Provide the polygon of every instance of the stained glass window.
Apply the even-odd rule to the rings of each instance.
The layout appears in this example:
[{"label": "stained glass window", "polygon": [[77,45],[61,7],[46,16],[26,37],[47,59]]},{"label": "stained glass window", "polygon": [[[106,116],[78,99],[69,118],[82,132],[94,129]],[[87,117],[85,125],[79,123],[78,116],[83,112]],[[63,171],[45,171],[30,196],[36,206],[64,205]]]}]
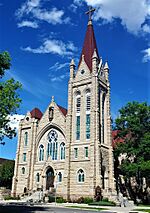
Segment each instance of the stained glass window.
[{"label": "stained glass window", "polygon": [[85,147],[85,156],[87,159],[88,155],[88,147]]},{"label": "stained glass window", "polygon": [[60,159],[63,160],[65,159],[65,143],[62,142],[60,145]]},{"label": "stained glass window", "polygon": [[28,142],[28,132],[25,132],[24,139],[24,145],[27,146]]},{"label": "stained glass window", "polygon": [[86,139],[90,139],[90,114],[86,114]]},{"label": "stained glass window", "polygon": [[84,176],[84,172],[81,168],[78,172],[78,182],[84,182],[85,177]]},{"label": "stained glass window", "polygon": [[48,133],[48,138],[49,142],[48,140],[47,151],[47,159],[50,155],[52,159],[53,160],[57,160],[58,150],[58,141],[57,143],[58,136],[57,132],[55,130],[51,130],[49,134]]},{"label": "stained glass window", "polygon": [[78,148],[74,148],[74,157],[77,158],[78,158]]},{"label": "stained glass window", "polygon": [[80,116],[76,116],[76,140],[79,140],[80,138]]},{"label": "stained glass window", "polygon": [[44,146],[41,144],[39,147],[39,161],[43,161],[44,159]]},{"label": "stained glass window", "polygon": [[23,153],[23,161],[26,162],[26,153]]}]

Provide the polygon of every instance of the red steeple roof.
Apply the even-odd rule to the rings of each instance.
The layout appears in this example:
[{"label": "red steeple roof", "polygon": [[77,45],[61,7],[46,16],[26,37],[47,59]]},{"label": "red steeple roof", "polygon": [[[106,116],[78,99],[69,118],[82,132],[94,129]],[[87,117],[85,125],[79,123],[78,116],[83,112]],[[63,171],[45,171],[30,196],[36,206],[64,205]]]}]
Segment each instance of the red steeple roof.
[{"label": "red steeple roof", "polygon": [[84,59],[90,70],[91,72],[92,70],[92,58],[94,51],[95,48],[98,58],[99,56],[97,48],[96,41],[94,33],[93,24],[92,26],[92,22],[93,21],[89,20],[86,33],[83,46],[82,51],[80,58],[79,65],[80,65],[82,59],[82,55],[84,55]]},{"label": "red steeple roof", "polygon": [[31,114],[31,118],[35,118],[40,120],[41,119],[43,115],[41,111],[37,108],[35,108],[29,113]]}]

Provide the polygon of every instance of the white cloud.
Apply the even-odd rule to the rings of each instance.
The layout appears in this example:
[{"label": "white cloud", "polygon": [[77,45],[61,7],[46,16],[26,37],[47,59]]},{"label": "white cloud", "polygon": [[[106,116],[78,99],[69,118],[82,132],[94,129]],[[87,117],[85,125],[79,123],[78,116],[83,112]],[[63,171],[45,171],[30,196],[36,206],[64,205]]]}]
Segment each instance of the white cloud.
[{"label": "white cloud", "polygon": [[143,32],[148,33],[150,33],[150,26],[147,24],[145,24],[142,28]]},{"label": "white cloud", "polygon": [[[54,65],[49,68],[50,72],[49,75],[51,83],[52,82],[60,82],[69,77],[69,71],[68,73],[69,68],[69,64],[68,62],[62,63],[56,62]],[[56,75],[57,72],[57,77]]]},{"label": "white cloud", "polygon": [[23,48],[22,49],[22,50],[34,53],[44,54],[47,53],[57,54],[61,56],[63,56],[68,55],[68,56],[73,54],[73,52],[77,50],[77,49],[72,42],[64,43],[63,41],[59,40],[49,39],[45,39],[45,40],[42,45],[37,48],[32,48],[28,46],[29,47]]},{"label": "white cloud", "polygon": [[142,51],[143,55],[144,53],[143,61],[142,59],[143,63],[150,61],[150,47]]},{"label": "white cloud", "polygon": [[29,14],[34,8],[38,8],[40,5],[40,1],[42,0],[28,0],[24,2],[21,6],[16,12],[16,16],[19,18],[20,18],[25,14]]},{"label": "white cloud", "polygon": [[75,5],[82,6],[83,4],[83,0],[73,0],[73,2]]},{"label": "white cloud", "polygon": [[104,23],[108,22],[112,22],[117,18],[121,19],[121,24],[131,33],[136,34],[142,30],[144,30],[141,25],[145,23],[146,19],[149,19],[150,13],[150,6],[148,1],[146,0],[84,0],[87,4],[92,6],[96,8],[97,9],[94,15],[94,20],[98,21],[102,19],[103,21],[104,19]]},{"label": "white cloud", "polygon": [[25,116],[26,115],[14,114],[16,115],[12,115],[8,116],[8,119],[11,121],[7,124],[13,129],[19,130],[18,129],[20,120],[24,118]]},{"label": "white cloud", "polygon": [[58,62],[57,61],[54,65],[49,68],[49,70],[57,71],[62,69],[68,66],[69,68],[69,63],[68,62],[61,64]]},{"label": "white cloud", "polygon": [[24,21],[23,21],[17,24],[19,28],[24,27],[28,27],[35,28],[35,29],[39,27],[37,22],[33,21],[35,22],[28,21],[26,20]]},{"label": "white cloud", "polygon": [[44,9],[42,7],[42,0],[26,0],[16,12],[16,16],[20,19],[22,18],[26,18],[26,17],[38,20],[45,21],[49,23],[54,25],[59,24],[66,23],[64,24],[70,23],[70,18],[68,17],[65,18],[64,16],[64,12],[63,10],[59,10],[55,7],[51,8],[50,10]]},{"label": "white cloud", "polygon": [[73,0],[73,2],[69,7],[70,10],[75,13],[77,10],[77,8],[83,6],[83,0]]},{"label": "white cloud", "polygon": [[58,10],[57,8],[53,8],[49,11],[48,11],[44,9],[43,10],[41,9],[35,9],[32,11],[34,16],[35,17],[40,20],[42,20],[55,25],[55,24],[59,23],[60,24],[64,22],[64,20],[62,18],[63,14],[64,16],[64,11],[62,10]]},{"label": "white cloud", "polygon": [[66,73],[58,76],[51,76],[50,79],[51,82],[61,82],[70,75],[68,74],[70,73]]}]

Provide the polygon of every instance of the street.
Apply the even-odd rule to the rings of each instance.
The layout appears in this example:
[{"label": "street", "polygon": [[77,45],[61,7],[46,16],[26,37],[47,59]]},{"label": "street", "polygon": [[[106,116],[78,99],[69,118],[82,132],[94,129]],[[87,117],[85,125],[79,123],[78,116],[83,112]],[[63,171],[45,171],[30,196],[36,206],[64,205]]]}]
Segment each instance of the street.
[{"label": "street", "polygon": [[[99,211],[88,210],[75,209],[71,208],[57,207],[46,207],[41,205],[37,206],[29,206],[21,204],[17,205],[19,204],[0,204],[0,213],[49,213],[47,212],[54,213],[92,213],[97,212]],[[113,212],[107,211],[107,213],[111,213]],[[104,213],[104,211],[100,211],[102,213]]]}]

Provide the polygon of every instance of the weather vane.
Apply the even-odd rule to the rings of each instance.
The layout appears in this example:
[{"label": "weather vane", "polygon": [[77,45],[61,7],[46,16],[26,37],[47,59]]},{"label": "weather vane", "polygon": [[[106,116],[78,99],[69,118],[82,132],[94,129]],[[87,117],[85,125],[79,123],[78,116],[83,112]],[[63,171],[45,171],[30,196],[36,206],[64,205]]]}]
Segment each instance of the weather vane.
[{"label": "weather vane", "polygon": [[93,6],[89,6],[89,11],[88,11],[84,14],[87,14],[89,17],[89,21],[93,20],[92,19],[92,13],[97,9],[93,8],[91,7]]}]

